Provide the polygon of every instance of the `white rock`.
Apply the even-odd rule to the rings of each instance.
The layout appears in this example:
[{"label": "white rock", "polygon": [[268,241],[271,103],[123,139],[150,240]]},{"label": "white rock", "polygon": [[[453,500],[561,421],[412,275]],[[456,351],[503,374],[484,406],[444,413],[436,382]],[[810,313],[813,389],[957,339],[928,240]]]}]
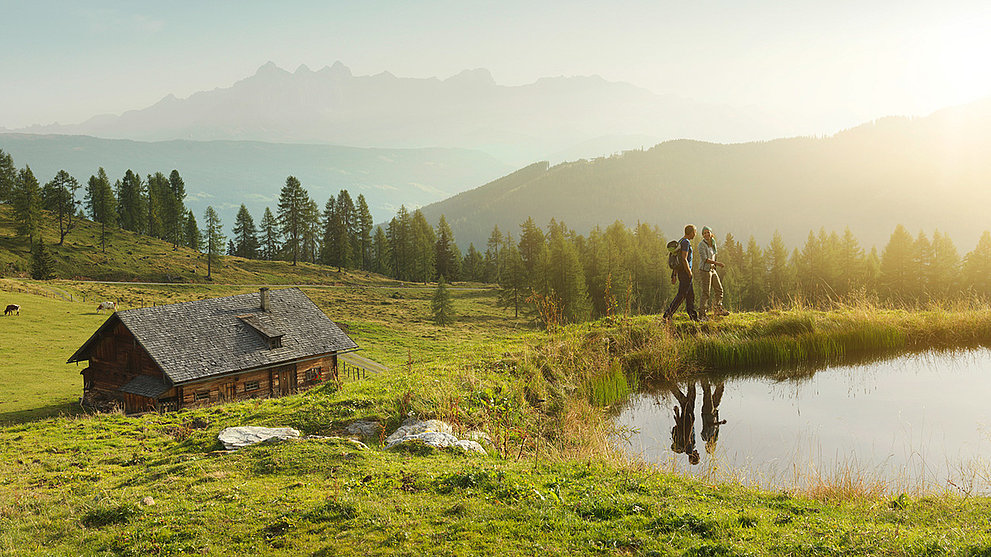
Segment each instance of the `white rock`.
[{"label": "white rock", "polygon": [[407,443],[416,442],[422,443],[435,448],[454,448],[468,452],[487,454],[483,447],[474,440],[460,440],[451,433],[452,428],[444,422],[437,420],[418,421],[414,420],[408,420],[405,424],[386,439],[386,448],[390,448]]},{"label": "white rock", "polygon": [[270,428],[255,426],[242,426],[240,427],[230,427],[222,430],[218,436],[218,440],[222,443],[227,450],[234,450],[262,442],[272,442],[300,438],[300,432],[292,428]]},{"label": "white rock", "polygon": [[392,434],[386,438],[386,446],[389,447],[399,440],[409,436],[414,435],[433,432],[451,434],[453,431],[450,425],[440,420],[429,420],[421,421],[414,418],[409,418]]}]

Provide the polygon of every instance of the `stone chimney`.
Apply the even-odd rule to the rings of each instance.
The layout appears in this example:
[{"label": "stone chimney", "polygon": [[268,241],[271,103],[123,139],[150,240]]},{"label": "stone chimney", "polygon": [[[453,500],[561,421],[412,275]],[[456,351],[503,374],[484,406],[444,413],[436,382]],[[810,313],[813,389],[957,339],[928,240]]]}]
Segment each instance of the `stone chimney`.
[{"label": "stone chimney", "polygon": [[266,312],[270,311],[269,293],[269,289],[266,287],[260,287],[260,309]]}]

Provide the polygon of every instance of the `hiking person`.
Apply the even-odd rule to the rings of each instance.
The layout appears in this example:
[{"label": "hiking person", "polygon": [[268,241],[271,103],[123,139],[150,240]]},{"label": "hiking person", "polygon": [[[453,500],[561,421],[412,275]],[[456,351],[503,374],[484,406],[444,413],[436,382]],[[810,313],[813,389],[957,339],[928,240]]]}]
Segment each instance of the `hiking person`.
[{"label": "hiking person", "polygon": [[701,290],[701,298],[698,310],[699,318],[704,318],[711,303],[712,315],[719,316],[725,316],[730,314],[722,307],[723,289],[720,278],[716,270],[717,267],[725,267],[724,263],[716,261],[716,254],[717,250],[715,240],[711,230],[708,226],[703,226],[702,231],[702,239],[699,243],[697,249],[699,264],[699,279]]},{"label": "hiking person", "polygon": [[693,380],[687,389],[687,393],[682,393],[677,385],[671,386],[670,390],[680,404],[673,408],[675,424],[671,431],[672,441],[671,449],[677,453],[683,453],[687,455],[690,464],[695,465],[699,463],[700,459],[699,454],[695,447],[695,435],[694,424],[695,420],[694,407],[696,396],[696,387]]},{"label": "hiking person", "polygon": [[679,285],[678,293],[663,314],[664,320],[670,320],[675,312],[684,300],[686,307],[686,311],[692,320],[698,321],[698,315],[695,308],[695,301],[692,280],[692,265],[693,253],[691,241],[696,235],[696,229],[694,225],[690,224],[685,226],[685,234],[678,244],[674,256],[668,259],[676,260],[673,265],[672,284],[677,280]]},{"label": "hiking person", "polygon": [[702,419],[702,424],[701,437],[705,444],[707,454],[711,455],[715,452],[719,431],[719,426],[726,423],[726,420],[719,420],[718,408],[724,391],[724,383],[719,380],[713,393],[711,386],[707,379],[702,379],[701,383],[703,390],[703,402],[701,411]]}]

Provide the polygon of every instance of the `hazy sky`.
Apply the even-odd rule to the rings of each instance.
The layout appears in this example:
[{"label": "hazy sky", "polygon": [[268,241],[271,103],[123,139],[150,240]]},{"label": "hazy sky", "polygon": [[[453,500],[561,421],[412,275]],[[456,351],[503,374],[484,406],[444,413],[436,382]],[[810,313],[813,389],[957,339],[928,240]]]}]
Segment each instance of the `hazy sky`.
[{"label": "hazy sky", "polygon": [[660,0],[567,2],[441,0],[272,2],[0,1],[4,24],[0,39],[0,127],[15,128],[33,124],[78,123],[94,115],[143,108],[171,93],[182,99],[196,91],[230,86],[270,60],[290,71],[305,63],[314,71],[339,59],[358,76],[388,71],[400,77],[449,77],[464,69],[485,67],[501,85],[521,85],[545,76],[597,74],[609,80],[630,82],[659,93],[737,106],[756,105],[799,123],[806,133],[828,133],[881,115],[924,114],[991,94],[991,2],[886,0],[670,2]]}]

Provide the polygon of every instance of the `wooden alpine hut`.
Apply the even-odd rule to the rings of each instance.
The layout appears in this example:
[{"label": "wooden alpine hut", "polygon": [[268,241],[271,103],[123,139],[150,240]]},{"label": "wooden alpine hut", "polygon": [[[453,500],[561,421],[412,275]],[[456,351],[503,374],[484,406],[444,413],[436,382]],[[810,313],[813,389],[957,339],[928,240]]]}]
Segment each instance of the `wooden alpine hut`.
[{"label": "wooden alpine hut", "polygon": [[338,356],[358,349],[358,345],[330,319],[298,288],[271,290],[261,287],[260,292],[115,312],[67,361],[89,361],[83,372],[83,404],[98,408],[121,407],[128,413],[156,410],[161,411],[197,407],[224,401],[288,395],[337,378]]}]

